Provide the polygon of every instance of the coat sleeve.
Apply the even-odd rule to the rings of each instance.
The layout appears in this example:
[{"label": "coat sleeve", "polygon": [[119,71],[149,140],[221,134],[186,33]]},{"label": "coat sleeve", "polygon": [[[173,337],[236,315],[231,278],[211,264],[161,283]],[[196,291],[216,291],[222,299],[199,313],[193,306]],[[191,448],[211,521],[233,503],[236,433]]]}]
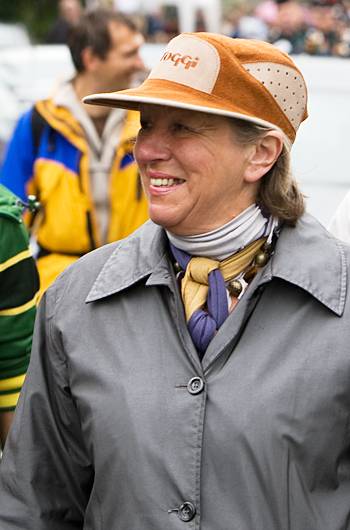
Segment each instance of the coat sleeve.
[{"label": "coat sleeve", "polygon": [[53,313],[50,309],[50,296],[55,291],[51,289],[44,296],[39,307],[35,328],[31,358],[26,380],[19,401],[11,431],[6,443],[0,470],[0,530],[75,530],[83,528],[85,512],[93,482],[93,469],[85,447],[76,406],[70,392],[68,378],[67,365],[62,346],[54,336],[53,329]]},{"label": "coat sleeve", "polygon": [[32,131],[31,118],[33,110],[31,110],[22,115],[17,124],[13,134],[7,146],[5,156],[0,174],[0,182],[23,200],[27,197],[26,189],[27,182],[33,177],[33,166],[35,158],[35,151]]}]

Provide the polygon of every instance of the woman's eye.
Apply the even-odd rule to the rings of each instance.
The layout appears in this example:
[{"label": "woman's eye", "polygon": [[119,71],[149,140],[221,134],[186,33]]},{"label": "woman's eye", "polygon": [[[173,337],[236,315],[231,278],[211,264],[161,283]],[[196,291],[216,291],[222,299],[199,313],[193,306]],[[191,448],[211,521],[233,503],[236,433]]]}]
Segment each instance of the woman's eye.
[{"label": "woman's eye", "polygon": [[191,129],[186,125],[182,123],[176,123],[173,125],[173,129],[176,131],[181,132],[189,132]]},{"label": "woman's eye", "polygon": [[141,119],[140,126],[141,124],[140,131],[145,131],[149,130],[151,125],[150,122],[142,120]]}]

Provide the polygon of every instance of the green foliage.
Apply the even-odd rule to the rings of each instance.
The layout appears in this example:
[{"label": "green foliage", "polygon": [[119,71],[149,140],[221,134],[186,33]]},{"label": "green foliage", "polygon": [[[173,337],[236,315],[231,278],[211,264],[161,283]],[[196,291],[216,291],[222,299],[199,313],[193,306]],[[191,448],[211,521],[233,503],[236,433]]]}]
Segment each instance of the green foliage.
[{"label": "green foliage", "polygon": [[57,4],[55,0],[0,0],[0,22],[22,23],[26,26],[34,42],[40,42],[44,40],[49,29],[57,15]]}]

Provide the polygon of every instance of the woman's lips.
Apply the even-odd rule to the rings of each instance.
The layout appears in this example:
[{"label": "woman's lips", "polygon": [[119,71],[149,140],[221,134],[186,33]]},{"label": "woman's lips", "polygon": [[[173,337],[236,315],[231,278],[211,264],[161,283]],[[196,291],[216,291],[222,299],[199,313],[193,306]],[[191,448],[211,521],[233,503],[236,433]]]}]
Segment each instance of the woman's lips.
[{"label": "woman's lips", "polygon": [[178,178],[159,172],[151,172],[148,174],[149,180],[149,185],[150,193],[154,195],[160,195],[175,190],[178,186],[182,185],[186,180]]},{"label": "woman's lips", "polygon": [[183,180],[185,179],[171,178],[150,178],[150,185],[158,187],[167,187],[176,186],[181,184],[186,181]]},{"label": "woman's lips", "polygon": [[154,185],[150,184],[149,187],[149,191],[150,195],[154,196],[158,196],[166,194],[177,191],[184,183],[186,181],[181,181],[180,183],[176,183],[169,185],[164,185],[158,186],[160,185]]}]

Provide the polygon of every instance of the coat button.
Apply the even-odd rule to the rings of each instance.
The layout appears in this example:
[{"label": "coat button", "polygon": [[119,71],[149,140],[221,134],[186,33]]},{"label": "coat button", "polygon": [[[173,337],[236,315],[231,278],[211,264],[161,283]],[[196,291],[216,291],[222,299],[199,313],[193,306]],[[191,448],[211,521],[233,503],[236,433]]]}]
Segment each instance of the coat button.
[{"label": "coat button", "polygon": [[202,392],[204,388],[204,382],[201,377],[196,376],[196,377],[191,378],[187,386],[188,392],[193,395],[194,395],[198,394]]},{"label": "coat button", "polygon": [[195,516],[196,512],[196,509],[194,505],[190,502],[186,501],[179,507],[178,512],[178,517],[184,522],[188,522],[192,520]]}]

